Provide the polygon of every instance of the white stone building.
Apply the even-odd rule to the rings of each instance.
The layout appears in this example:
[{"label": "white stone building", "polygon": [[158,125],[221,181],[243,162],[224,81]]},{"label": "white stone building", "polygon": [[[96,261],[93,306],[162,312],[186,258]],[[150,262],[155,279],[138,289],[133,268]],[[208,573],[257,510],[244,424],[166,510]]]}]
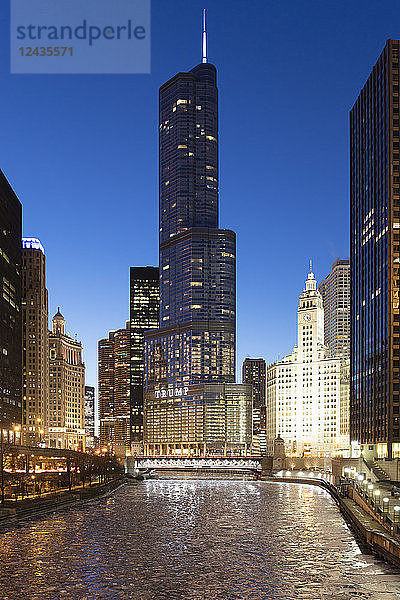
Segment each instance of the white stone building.
[{"label": "white stone building", "polygon": [[298,344],[294,348],[292,353],[281,360],[269,366],[267,370],[267,436],[270,441],[279,435],[284,439],[287,455],[298,456],[308,455],[321,456],[329,454],[340,454],[348,448],[348,437],[343,427],[341,394],[344,383],[342,363],[341,358],[331,358],[330,351],[324,344],[324,313],[322,299],[313,273],[310,268],[305,288],[299,297],[298,314]]}]

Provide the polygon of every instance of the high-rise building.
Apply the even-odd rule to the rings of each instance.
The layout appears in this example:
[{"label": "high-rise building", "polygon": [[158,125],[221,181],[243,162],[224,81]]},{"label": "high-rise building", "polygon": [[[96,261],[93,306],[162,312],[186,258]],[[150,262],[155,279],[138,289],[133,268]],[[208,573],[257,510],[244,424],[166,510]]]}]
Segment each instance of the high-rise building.
[{"label": "high-rise building", "polygon": [[52,447],[73,450],[85,450],[85,366],[82,360],[82,345],[67,334],[65,330],[65,320],[59,309],[53,318],[52,330],[49,334],[49,398],[45,426],[45,440],[47,446]]},{"label": "high-rise building", "polygon": [[95,448],[95,388],[92,386],[85,386],[85,445],[87,450]]},{"label": "high-rise building", "polygon": [[351,380],[350,423],[351,439],[354,445],[360,444],[365,457],[400,457],[400,324],[399,301],[400,279],[400,182],[399,93],[399,41],[388,40],[385,47],[350,112],[351,210]]},{"label": "high-rise building", "polygon": [[49,388],[48,329],[48,293],[46,287],[46,261],[44,249],[39,240],[35,238],[23,238],[22,243],[22,322],[23,344],[23,442],[27,445],[37,445],[43,442],[45,428],[47,424],[47,408]]},{"label": "high-rise building", "polygon": [[0,302],[0,425],[1,433],[4,442],[19,442],[21,433],[22,403],[22,346],[21,323],[21,248],[22,226],[22,206],[3,173],[0,170],[0,267],[2,291]]},{"label": "high-rise building", "polygon": [[253,386],[253,435],[260,435],[261,431],[265,430],[266,424],[266,361],[262,358],[246,358],[243,363],[242,368],[242,382]]},{"label": "high-rise building", "polygon": [[339,357],[345,359],[350,358],[350,263],[349,259],[338,259],[334,263],[330,272],[326,278],[319,286],[319,290],[323,299],[324,315],[324,328],[325,344],[329,347],[332,357]]},{"label": "high-rise building", "polygon": [[330,351],[330,357],[341,358],[341,386],[340,409],[340,436],[349,436],[350,389],[350,263],[349,259],[337,259],[333,264],[330,272],[324,281],[318,286],[323,300],[324,316],[324,342]]},{"label": "high-rise building", "polygon": [[214,422],[212,433],[205,424],[211,422],[209,415],[224,405],[227,392],[226,384],[233,384],[235,377],[236,261],[236,237],[234,231],[219,229],[218,208],[218,97],[216,68],[205,60],[188,72],[181,72],[161,86],[159,98],[159,169],[160,317],[159,328],[146,334],[145,444],[146,452],[192,454],[207,452],[245,452],[251,441],[251,387],[239,384],[229,388],[230,399],[225,408],[235,405],[242,413],[243,435],[237,438],[228,436],[226,426],[228,415]]},{"label": "high-rise building", "polygon": [[145,351],[144,346],[144,332],[158,327],[159,319],[159,269],[155,267],[130,267],[130,370],[131,388],[130,392],[131,440],[132,450],[135,454],[140,452],[143,439],[143,394],[144,360]]},{"label": "high-rise building", "polygon": [[321,294],[317,289],[315,277],[310,269],[305,288],[299,297],[298,314],[298,344],[294,348],[292,353],[267,368],[267,435],[269,440],[275,440],[279,434],[285,442],[287,454],[298,456],[309,455],[316,456],[324,456],[328,453],[339,454],[348,452],[349,438],[341,429],[342,360],[338,358],[331,358],[329,349],[324,343],[324,314]]},{"label": "high-rise building", "polygon": [[114,438],[114,374],[115,366],[113,332],[110,332],[109,337],[98,341],[98,397],[99,405],[100,433],[99,437],[101,446],[106,449],[111,450]]},{"label": "high-rise building", "polygon": [[100,441],[102,446],[120,458],[124,458],[131,450],[130,413],[130,337],[129,322],[126,329],[109,332],[109,339],[99,340],[99,391]]}]

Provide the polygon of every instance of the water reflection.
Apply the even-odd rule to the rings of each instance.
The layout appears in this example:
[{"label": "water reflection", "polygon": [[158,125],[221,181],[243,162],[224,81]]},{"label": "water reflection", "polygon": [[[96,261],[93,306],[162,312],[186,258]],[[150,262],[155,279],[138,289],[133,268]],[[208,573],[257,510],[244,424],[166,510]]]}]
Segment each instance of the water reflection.
[{"label": "water reflection", "polygon": [[261,600],[268,599],[291,600],[392,600],[400,598],[400,574],[394,569],[361,552],[344,523],[335,505],[324,491],[308,486],[243,481],[159,480],[125,487],[109,498],[94,501],[3,533],[0,537],[0,597],[6,600],[98,600]]}]

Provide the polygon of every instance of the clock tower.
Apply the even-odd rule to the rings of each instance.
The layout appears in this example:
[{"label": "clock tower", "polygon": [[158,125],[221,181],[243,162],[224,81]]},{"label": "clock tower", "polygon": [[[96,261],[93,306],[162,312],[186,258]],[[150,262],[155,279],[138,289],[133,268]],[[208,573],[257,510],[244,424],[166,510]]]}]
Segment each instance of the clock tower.
[{"label": "clock tower", "polygon": [[299,359],[303,362],[311,362],[322,358],[321,353],[325,350],[324,345],[324,316],[322,296],[317,288],[317,283],[312,268],[312,264],[310,260],[310,269],[305,284],[305,288],[299,297],[298,314],[298,347]]}]

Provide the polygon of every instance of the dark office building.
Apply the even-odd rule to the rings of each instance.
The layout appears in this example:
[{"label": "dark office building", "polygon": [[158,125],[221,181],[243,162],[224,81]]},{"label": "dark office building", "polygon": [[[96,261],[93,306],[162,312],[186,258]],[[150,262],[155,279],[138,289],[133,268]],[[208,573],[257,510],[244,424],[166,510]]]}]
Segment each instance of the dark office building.
[{"label": "dark office building", "polygon": [[144,366],[144,332],[158,327],[159,319],[159,268],[148,266],[146,267],[130,267],[130,380],[131,390],[130,395],[131,435],[132,449],[135,453],[140,451],[140,445],[143,440],[143,388]]},{"label": "dark office building", "polygon": [[100,433],[100,441],[102,448],[109,448],[113,445],[114,435],[114,376],[115,366],[114,349],[113,332],[110,332],[109,337],[98,341],[98,397],[99,405]]},{"label": "dark office building", "polygon": [[[145,447],[147,452],[189,454],[208,452],[212,449],[218,452],[242,452],[252,440],[244,424],[248,424],[250,386],[224,388],[226,384],[233,384],[235,375],[236,263],[236,237],[233,231],[219,229],[218,208],[218,94],[215,67],[205,61],[187,72],[178,73],[160,88],[159,103],[159,169],[160,317],[159,329],[146,333]],[[227,412],[237,402],[239,418],[227,419]],[[243,426],[234,431],[233,420]]]},{"label": "dark office building", "polygon": [[253,435],[259,435],[261,431],[266,429],[266,361],[262,358],[246,358],[243,363],[242,368],[242,383],[253,385]]},{"label": "dark office building", "polygon": [[400,254],[400,149],[399,126],[399,41],[388,40],[386,45],[350,113],[351,191],[351,381],[350,424],[351,441],[360,443],[365,457],[400,456],[400,316],[399,312]]},{"label": "dark office building", "polygon": [[0,172],[0,264],[2,293],[0,299],[0,426],[4,441],[20,441],[22,412],[22,336],[21,313],[21,249],[22,227],[22,206],[1,170]]}]

